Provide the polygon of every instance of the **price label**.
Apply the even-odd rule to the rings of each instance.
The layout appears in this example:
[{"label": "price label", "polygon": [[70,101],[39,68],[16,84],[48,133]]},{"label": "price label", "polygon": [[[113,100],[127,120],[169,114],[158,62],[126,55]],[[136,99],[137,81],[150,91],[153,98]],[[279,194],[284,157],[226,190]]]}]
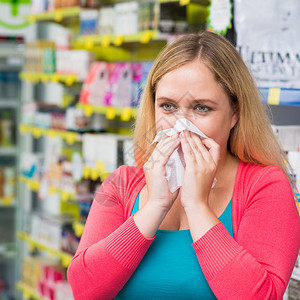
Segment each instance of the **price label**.
[{"label": "price label", "polygon": [[131,108],[125,108],[122,110],[121,119],[123,121],[129,121],[131,117]]},{"label": "price label", "polygon": [[74,84],[74,83],[76,79],[76,77],[71,75],[69,77],[68,75],[65,81],[65,83],[69,86],[73,84]]},{"label": "price label", "polygon": [[104,37],[103,35],[101,42],[101,46],[106,47],[108,47],[110,44],[110,36],[109,35],[105,35]]},{"label": "price label", "polygon": [[108,107],[107,110],[106,114],[106,118],[111,120],[115,118],[116,114],[115,108],[113,107]]},{"label": "price label", "polygon": [[94,41],[92,37],[87,37],[85,40],[85,46],[88,50],[92,49],[94,45]]},{"label": "price label", "polygon": [[142,38],[141,38],[140,42],[145,44],[146,43],[147,43],[151,40],[152,36],[152,31],[148,30],[146,30],[143,34]]},{"label": "price label", "polygon": [[62,192],[61,197],[62,201],[65,202],[69,199],[69,194],[66,192]]},{"label": "price label", "polygon": [[269,89],[268,98],[268,104],[273,105],[279,105],[280,100],[280,96],[281,90],[280,88],[271,88]]},{"label": "price label", "polygon": [[97,170],[92,170],[91,175],[91,179],[94,180],[94,181],[98,179],[99,175],[99,174]]},{"label": "price label", "polygon": [[52,77],[52,81],[54,82],[58,82],[59,80],[59,75],[57,74],[53,74]]},{"label": "price label", "polygon": [[83,173],[83,177],[86,179],[88,179],[90,174],[90,172],[89,168],[85,167],[84,168]]},{"label": "price label", "polygon": [[72,133],[67,133],[66,135],[66,139],[67,143],[71,145],[75,143],[74,142],[76,141],[76,134]]},{"label": "price label", "polygon": [[114,43],[115,46],[121,46],[123,42],[124,38],[123,36],[118,35],[115,40]]},{"label": "price label", "polygon": [[42,133],[41,129],[37,128],[34,128],[32,133],[33,133],[34,138],[39,138],[40,137]]},{"label": "price label", "polygon": [[90,105],[85,105],[84,112],[87,117],[90,117],[92,115],[93,111],[92,106]]},{"label": "price label", "polygon": [[71,257],[70,257],[66,255],[62,255],[62,264],[64,267],[68,267],[71,261]]},{"label": "price label", "polygon": [[63,15],[61,11],[56,11],[54,15],[54,19],[56,22],[60,22],[63,18]]},{"label": "price label", "polygon": [[180,5],[183,6],[188,5],[190,2],[190,0],[180,0]]}]

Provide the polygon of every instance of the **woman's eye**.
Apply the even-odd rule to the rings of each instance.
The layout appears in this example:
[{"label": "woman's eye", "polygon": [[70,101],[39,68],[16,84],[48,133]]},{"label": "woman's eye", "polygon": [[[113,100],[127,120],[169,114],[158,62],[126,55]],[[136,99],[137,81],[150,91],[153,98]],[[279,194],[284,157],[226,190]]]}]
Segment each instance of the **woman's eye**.
[{"label": "woman's eye", "polygon": [[211,110],[209,107],[201,105],[197,105],[196,107],[196,111],[197,110],[201,112],[207,112]]},{"label": "woman's eye", "polygon": [[162,104],[161,106],[164,110],[169,111],[173,109],[174,107],[174,105],[167,103]]}]

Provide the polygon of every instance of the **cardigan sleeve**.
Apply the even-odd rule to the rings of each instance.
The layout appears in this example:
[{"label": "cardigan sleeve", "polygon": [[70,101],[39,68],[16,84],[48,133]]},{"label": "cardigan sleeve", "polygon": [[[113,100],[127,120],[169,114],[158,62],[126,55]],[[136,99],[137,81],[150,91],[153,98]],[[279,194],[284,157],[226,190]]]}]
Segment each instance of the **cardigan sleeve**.
[{"label": "cardigan sleeve", "polygon": [[209,230],[206,234],[193,244],[198,259],[207,280],[214,293],[218,299],[273,299],[281,299],[288,283],[299,251],[300,235],[300,223],[299,216],[289,181],[282,171],[274,167],[268,167],[254,180],[249,179],[252,184],[243,196],[247,198],[243,214],[234,239],[229,234],[221,222]]},{"label": "cardigan sleeve", "polygon": [[95,196],[77,251],[68,268],[67,274],[68,280],[72,288],[75,299],[111,299],[115,297],[133,273],[149,247],[153,239],[146,239],[141,233],[137,227],[132,216],[125,220],[123,202],[127,192],[126,185],[126,175],[123,175],[125,166],[121,166],[114,172],[107,177],[100,187]]}]

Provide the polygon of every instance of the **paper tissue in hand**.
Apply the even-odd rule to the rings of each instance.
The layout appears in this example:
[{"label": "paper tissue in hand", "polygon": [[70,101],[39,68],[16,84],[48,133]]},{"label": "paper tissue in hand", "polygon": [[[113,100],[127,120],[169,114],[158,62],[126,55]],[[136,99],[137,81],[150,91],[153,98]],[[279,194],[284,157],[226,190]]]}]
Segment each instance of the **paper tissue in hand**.
[{"label": "paper tissue in hand", "polygon": [[[178,188],[182,186],[184,172],[185,166],[186,166],[182,149],[181,145],[179,145],[172,154],[167,162],[165,167],[166,173],[166,177],[168,181],[169,186],[171,193],[175,192]],[[193,123],[186,119],[182,118],[177,120],[174,127],[158,132],[154,139],[152,143],[160,141],[164,134],[171,136],[175,134],[184,130],[188,130],[197,134],[202,139],[207,138],[207,136],[200,131]]]}]

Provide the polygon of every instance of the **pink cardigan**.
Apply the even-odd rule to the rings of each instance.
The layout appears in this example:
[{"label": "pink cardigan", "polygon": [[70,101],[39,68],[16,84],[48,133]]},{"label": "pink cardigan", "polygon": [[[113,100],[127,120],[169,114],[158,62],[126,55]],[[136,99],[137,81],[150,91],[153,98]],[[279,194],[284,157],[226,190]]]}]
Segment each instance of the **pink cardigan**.
[{"label": "pink cardigan", "polygon": [[[212,290],[218,299],[281,299],[288,283],[298,254],[300,243],[300,220],[289,182],[285,175],[277,167],[266,167],[240,162],[236,178],[232,201],[233,228],[234,240],[230,235],[221,222],[216,225],[197,241],[193,245],[201,267]],[[136,197],[145,184],[145,178],[142,168],[136,167],[121,166],[106,179],[97,192],[77,251],[68,269],[68,280],[72,287],[75,299],[111,299],[116,296],[135,270],[149,247],[153,239],[146,239],[141,233],[130,216]]]}]

